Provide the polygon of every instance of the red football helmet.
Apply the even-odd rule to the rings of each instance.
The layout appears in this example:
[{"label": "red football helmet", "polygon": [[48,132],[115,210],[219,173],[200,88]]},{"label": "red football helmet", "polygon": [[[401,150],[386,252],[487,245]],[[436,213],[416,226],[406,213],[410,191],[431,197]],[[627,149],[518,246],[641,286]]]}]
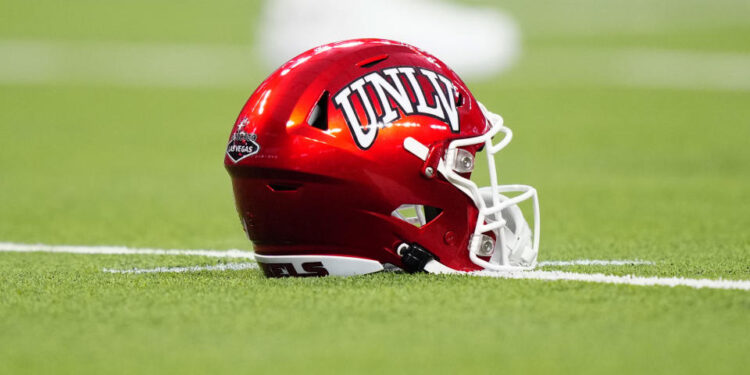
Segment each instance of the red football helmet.
[{"label": "red football helmet", "polygon": [[[510,142],[512,134],[499,116],[486,110],[472,95],[458,76],[437,58],[413,46],[389,40],[361,39],[323,45],[306,52],[284,64],[260,85],[245,104],[230,135],[224,163],[232,179],[237,210],[264,273],[269,277],[290,276],[355,275],[400,268],[410,272],[421,271],[440,273],[463,271],[532,269],[536,264],[539,239],[539,211],[536,190],[526,185],[497,185],[494,155]],[[481,188],[470,180],[476,154],[482,150],[488,158],[490,186]],[[529,227],[517,203],[531,198],[533,202],[534,230]],[[504,135],[498,144],[491,141],[497,133]],[[511,198],[503,194],[521,193]]]}]

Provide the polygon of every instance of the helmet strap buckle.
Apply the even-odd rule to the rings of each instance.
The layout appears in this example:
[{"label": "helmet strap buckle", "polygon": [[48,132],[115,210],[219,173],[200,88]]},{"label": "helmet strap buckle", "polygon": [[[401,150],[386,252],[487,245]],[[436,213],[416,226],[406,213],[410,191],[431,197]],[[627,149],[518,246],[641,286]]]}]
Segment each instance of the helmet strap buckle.
[{"label": "helmet strap buckle", "polygon": [[405,271],[411,273],[421,272],[425,271],[425,266],[431,261],[438,260],[434,255],[416,243],[401,243],[397,248],[397,254],[401,256],[401,260]]}]

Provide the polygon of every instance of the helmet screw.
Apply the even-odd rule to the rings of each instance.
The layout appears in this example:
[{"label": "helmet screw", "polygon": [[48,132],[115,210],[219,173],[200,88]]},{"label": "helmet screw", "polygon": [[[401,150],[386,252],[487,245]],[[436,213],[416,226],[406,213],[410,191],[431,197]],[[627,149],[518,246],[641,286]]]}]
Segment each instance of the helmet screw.
[{"label": "helmet screw", "polygon": [[434,169],[431,167],[426,167],[424,171],[425,175],[429,178],[433,177],[434,173]]},{"label": "helmet screw", "polygon": [[481,249],[483,253],[488,253],[492,250],[493,246],[492,242],[488,241],[485,241],[482,245],[482,249]]},{"label": "helmet screw", "polygon": [[452,231],[447,231],[444,235],[444,242],[448,245],[452,246],[455,245],[456,241],[456,236],[454,232]]},{"label": "helmet screw", "polygon": [[477,252],[479,256],[491,256],[493,252],[494,248],[494,242],[489,236],[485,236]]}]

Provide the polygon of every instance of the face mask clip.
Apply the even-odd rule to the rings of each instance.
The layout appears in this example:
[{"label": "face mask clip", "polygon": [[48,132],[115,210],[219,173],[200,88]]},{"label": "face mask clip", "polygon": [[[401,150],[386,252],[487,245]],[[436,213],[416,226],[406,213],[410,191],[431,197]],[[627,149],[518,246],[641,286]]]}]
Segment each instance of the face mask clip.
[{"label": "face mask clip", "polygon": [[450,149],[445,152],[445,156],[446,164],[456,172],[462,174],[467,173],[471,173],[474,168],[474,155],[470,152],[466,150],[461,148],[455,149]]},{"label": "face mask clip", "polygon": [[476,234],[472,236],[470,246],[470,251],[474,252],[477,255],[483,257],[489,257],[493,255],[495,247],[495,241],[491,236],[483,234]]},{"label": "face mask clip", "polygon": [[444,146],[441,144],[434,144],[429,150],[427,157],[422,166],[421,171],[423,176],[429,179],[436,177],[438,173],[438,167],[440,163],[442,155],[444,154]]}]

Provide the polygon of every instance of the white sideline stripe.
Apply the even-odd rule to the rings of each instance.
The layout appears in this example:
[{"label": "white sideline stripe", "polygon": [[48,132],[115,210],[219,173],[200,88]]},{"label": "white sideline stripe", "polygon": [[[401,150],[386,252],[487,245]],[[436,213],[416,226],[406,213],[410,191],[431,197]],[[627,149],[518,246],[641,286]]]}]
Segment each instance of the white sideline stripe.
[{"label": "white sideline stripe", "polygon": [[102,271],[106,273],[121,274],[136,274],[159,273],[181,273],[190,272],[213,271],[219,271],[257,269],[258,267],[257,263],[227,263],[229,264],[224,264],[205,266],[166,267],[161,267],[146,269],[137,268],[127,269],[115,269],[103,268]]},{"label": "white sideline stripe", "polygon": [[600,274],[587,274],[558,271],[533,271],[503,272],[481,271],[467,274],[474,276],[513,279],[524,279],[554,281],[576,281],[598,283],[621,284],[641,286],[667,286],[671,287],[684,286],[699,289],[703,288],[718,289],[750,290],[750,280],[701,279],[692,279],[676,277],[644,277],[632,275],[619,276]]},{"label": "white sideline stripe", "polygon": [[198,249],[194,250],[178,249],[131,248],[120,246],[83,246],[61,245],[27,244],[0,242],[0,252],[35,252],[58,253],[87,254],[140,255],[166,255],[189,256],[201,256],[223,258],[231,258],[254,259],[254,253],[235,249],[225,250],[212,250]]},{"label": "white sideline stripe", "polygon": [[[622,284],[645,286],[684,286],[697,288],[750,290],[750,280],[692,279],[673,277],[669,278],[657,277],[644,277],[631,275],[621,276],[598,274],[587,274],[555,271],[496,272],[486,271],[466,273],[473,276],[513,279],[526,279],[556,281],[564,280],[601,283]],[[29,253],[34,252],[57,253],[90,254],[152,255],[205,256],[209,257],[253,259],[253,252],[238,250],[228,250],[224,251],[214,250],[147,249],[116,246],[77,246],[11,243],[7,242],[0,242],[0,252],[16,252]],[[228,267],[244,267],[227,264],[214,266],[168,267],[161,267],[153,269],[146,269],[119,270],[110,270],[104,269],[104,272],[121,273],[179,272],[191,272],[191,270],[204,267],[208,270],[222,271],[232,269]],[[609,265],[654,264],[651,262],[636,260],[588,260],[584,260],[540,262],[540,266],[549,265]],[[171,269],[184,269],[184,271],[167,271]],[[236,263],[240,265],[255,263]]]},{"label": "white sideline stripe", "polygon": [[[106,42],[6,39],[0,41],[0,83],[28,85],[47,84],[85,84],[121,87],[217,88],[246,87],[252,84],[251,71],[266,70],[258,67],[259,56],[250,45]],[[750,91],[750,54],[741,52],[715,52],[646,48],[574,48],[547,47],[530,50],[528,57],[522,58],[519,65],[531,65],[539,72],[537,84],[550,85],[561,80],[567,84],[585,84],[626,87],[685,89],[696,90]],[[549,61],[567,61],[560,67],[549,70]]]},{"label": "white sideline stripe", "polygon": [[175,88],[198,87],[244,87],[251,83],[248,79],[248,72],[254,71],[252,46],[244,45],[155,43],[63,41],[45,40],[0,40],[0,82],[14,84],[86,84],[127,87],[168,87]]},{"label": "white sideline stripe", "polygon": [[[750,54],[741,52],[731,52],[683,50],[650,48],[587,48],[565,47],[545,47],[529,51],[536,56],[525,62],[534,65],[536,70],[542,70],[537,76],[540,85],[551,84],[556,85],[560,83],[574,85],[586,84],[604,86],[668,89],[736,91],[750,91]],[[562,66],[551,70],[552,74],[547,74],[543,69],[548,66],[549,61],[566,61]]]},{"label": "white sideline stripe", "polygon": [[579,260],[561,261],[543,261],[538,263],[538,267],[551,266],[562,266],[583,265],[587,266],[592,265],[602,266],[607,265],[617,266],[630,265],[652,265],[655,263],[650,261],[636,260],[600,260],[578,259]]},{"label": "white sideline stripe", "polygon": [[[85,246],[63,245],[28,244],[0,242],[0,252],[39,252],[85,254],[160,255],[202,256],[224,258],[237,258],[254,259],[254,253],[235,249],[225,250],[195,249],[197,250],[175,249],[131,248],[120,246]],[[579,259],[577,260],[555,261],[547,261],[539,262],[539,266],[600,265],[613,265],[617,266],[626,265],[651,265],[655,263],[641,260],[599,260]]]},{"label": "white sideline stripe", "polygon": [[750,91],[750,54],[744,53],[681,51],[637,48],[616,50],[610,57],[612,64],[608,70],[611,74],[607,76],[611,83],[624,86],[682,89],[702,89],[732,91]]}]

